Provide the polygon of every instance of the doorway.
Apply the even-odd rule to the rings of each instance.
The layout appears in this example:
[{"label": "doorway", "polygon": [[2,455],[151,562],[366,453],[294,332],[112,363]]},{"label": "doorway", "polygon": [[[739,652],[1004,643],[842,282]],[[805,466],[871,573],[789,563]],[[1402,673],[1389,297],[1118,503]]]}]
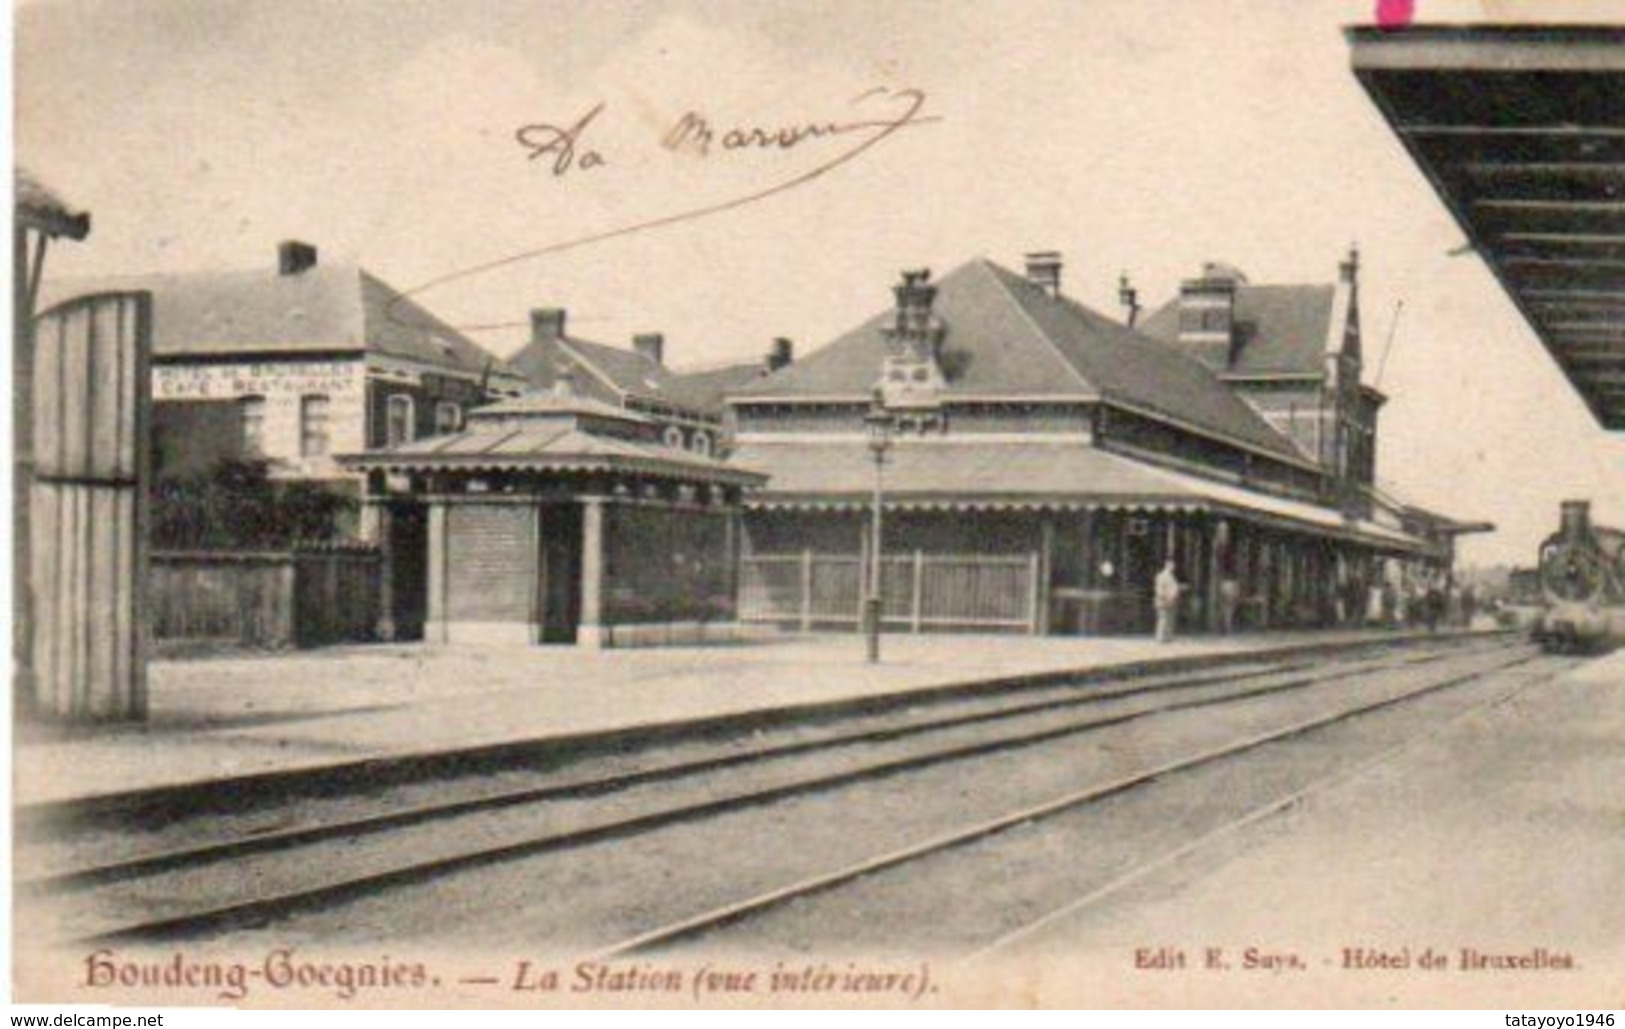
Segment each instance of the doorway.
[{"label": "doorway", "polygon": [[582,519],[581,506],[572,503],[542,505],[538,522],[538,620],[541,643],[576,643],[580,618]]}]

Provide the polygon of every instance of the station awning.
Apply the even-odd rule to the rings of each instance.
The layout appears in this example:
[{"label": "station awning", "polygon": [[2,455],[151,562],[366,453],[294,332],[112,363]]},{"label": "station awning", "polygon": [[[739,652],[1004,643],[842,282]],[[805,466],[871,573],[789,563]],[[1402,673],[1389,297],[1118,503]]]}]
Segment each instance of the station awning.
[{"label": "station awning", "polygon": [[436,473],[541,472],[596,472],[642,474],[680,480],[750,486],[759,484],[763,477],[724,461],[680,449],[597,435],[557,424],[508,429],[474,428],[460,432],[423,438],[388,447],[339,457],[340,464],[361,471]]},{"label": "station awning", "polygon": [[1625,26],[1462,26],[1424,25],[1395,30],[1349,29],[1353,72],[1603,428],[1625,430]]},{"label": "station awning", "polygon": [[[1436,556],[1429,542],[1368,520],[1348,518],[1336,509],[1159,467],[1081,442],[965,441],[898,442],[888,451],[883,472],[884,502],[887,509],[916,511],[1095,510],[1205,512],[1356,543],[1387,553]],[[873,459],[865,442],[855,439],[848,442],[747,442],[733,455],[735,463],[770,476],[766,488],[746,495],[746,508],[788,510],[862,510],[872,503]]]}]

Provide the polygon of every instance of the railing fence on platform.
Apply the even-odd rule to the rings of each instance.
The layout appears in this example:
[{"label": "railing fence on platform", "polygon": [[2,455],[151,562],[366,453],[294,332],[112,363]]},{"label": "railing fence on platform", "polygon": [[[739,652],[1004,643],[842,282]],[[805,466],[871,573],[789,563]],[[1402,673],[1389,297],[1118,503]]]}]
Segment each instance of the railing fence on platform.
[{"label": "railing fence on platform", "polygon": [[[916,551],[883,557],[881,571],[882,619],[887,626],[918,632],[936,628],[979,628],[1031,631],[1037,626],[1038,598],[1038,555],[969,555]],[[756,554],[741,560],[739,619],[803,629],[855,627],[860,623],[865,564],[860,556],[803,551],[795,554]]]}]

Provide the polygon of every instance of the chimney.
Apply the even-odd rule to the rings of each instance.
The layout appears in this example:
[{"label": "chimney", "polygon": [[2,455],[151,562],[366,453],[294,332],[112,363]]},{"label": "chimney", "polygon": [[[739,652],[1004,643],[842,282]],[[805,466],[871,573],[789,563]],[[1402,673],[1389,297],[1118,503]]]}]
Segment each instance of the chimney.
[{"label": "chimney", "polygon": [[1025,254],[1026,276],[1029,282],[1043,290],[1052,297],[1058,297],[1060,293],[1061,273],[1063,264],[1061,254],[1056,251],[1038,251]]},{"label": "chimney", "polygon": [[896,306],[896,318],[895,329],[898,337],[917,341],[930,336],[931,312],[937,288],[930,284],[930,269],[917,269],[902,272],[902,282],[894,287]]},{"label": "chimney", "polygon": [[296,276],[316,267],[318,263],[318,251],[315,246],[301,241],[289,240],[280,243],[278,247],[278,267],[280,276]]},{"label": "chimney", "polygon": [[1357,279],[1360,259],[1357,245],[1351,245],[1348,255],[1339,265],[1339,277],[1341,282],[1352,287],[1357,285]]},{"label": "chimney", "polygon": [[658,365],[663,365],[663,351],[664,339],[662,334],[658,333],[635,334],[632,341],[635,352]]},{"label": "chimney", "polygon": [[566,311],[561,308],[537,308],[530,312],[532,342],[543,342],[552,341],[565,337]]},{"label": "chimney", "polygon": [[794,359],[794,345],[791,339],[784,337],[778,337],[773,340],[766,361],[766,369],[770,374],[790,365]]},{"label": "chimney", "polygon": [[1184,281],[1181,285],[1179,338],[1182,343],[1233,345],[1235,296],[1238,283],[1244,280],[1235,269],[1213,262],[1207,262],[1200,278]]},{"label": "chimney", "polygon": [[1575,542],[1589,535],[1591,530],[1590,505],[1589,500],[1569,500],[1561,502],[1561,535],[1566,542]]},{"label": "chimney", "polygon": [[1120,305],[1123,310],[1125,324],[1131,329],[1135,326],[1140,308],[1137,290],[1132,285],[1126,270],[1120,276],[1118,293]]}]

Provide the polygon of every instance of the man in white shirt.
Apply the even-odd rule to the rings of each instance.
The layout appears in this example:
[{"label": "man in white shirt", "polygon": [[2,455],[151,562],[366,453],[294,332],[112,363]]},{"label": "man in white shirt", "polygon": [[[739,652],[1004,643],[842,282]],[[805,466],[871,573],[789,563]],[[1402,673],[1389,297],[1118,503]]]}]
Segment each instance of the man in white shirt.
[{"label": "man in white shirt", "polygon": [[1154,601],[1156,616],[1156,637],[1159,642],[1170,642],[1174,634],[1178,601],[1183,588],[1176,574],[1174,561],[1170,558],[1156,577],[1154,583]]}]

